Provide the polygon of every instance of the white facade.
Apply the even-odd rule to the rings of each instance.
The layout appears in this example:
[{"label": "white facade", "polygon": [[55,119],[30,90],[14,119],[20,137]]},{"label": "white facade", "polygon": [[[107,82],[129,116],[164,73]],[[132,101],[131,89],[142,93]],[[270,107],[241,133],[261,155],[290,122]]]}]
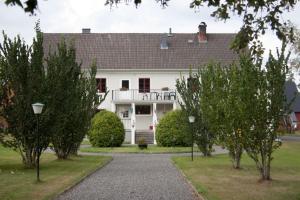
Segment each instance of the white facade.
[{"label": "white facade", "polygon": [[[137,143],[138,136],[145,137],[148,141],[146,142],[156,144],[155,137],[155,129],[161,118],[166,112],[179,108],[178,100],[179,96],[176,91],[176,80],[183,76],[187,77],[190,72],[181,70],[108,70],[102,71],[103,70],[97,72],[96,79],[105,79],[106,88],[110,91],[105,100],[99,108],[109,110],[116,113],[121,119],[126,130],[125,142],[133,144]],[[150,79],[150,87],[143,91],[139,83],[139,79]],[[122,80],[128,83],[127,80],[129,81],[129,89],[122,89]]]}]

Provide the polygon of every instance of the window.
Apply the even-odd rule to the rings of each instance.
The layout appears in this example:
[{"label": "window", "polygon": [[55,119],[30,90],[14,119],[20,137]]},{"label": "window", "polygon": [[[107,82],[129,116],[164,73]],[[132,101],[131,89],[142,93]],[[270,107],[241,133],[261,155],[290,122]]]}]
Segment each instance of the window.
[{"label": "window", "polygon": [[125,118],[129,118],[129,111],[127,111],[129,110],[125,111],[122,113],[122,117]]},{"label": "window", "polygon": [[149,105],[137,105],[136,104],[135,109],[137,115],[151,115],[151,106]]},{"label": "window", "polygon": [[121,88],[125,90],[129,90],[129,80],[122,80],[122,84]]},{"label": "window", "polygon": [[97,91],[98,89],[100,93],[105,93],[106,91],[106,78],[98,78],[96,79],[97,87]]},{"label": "window", "polygon": [[139,92],[141,93],[150,92],[150,78],[139,78]]}]

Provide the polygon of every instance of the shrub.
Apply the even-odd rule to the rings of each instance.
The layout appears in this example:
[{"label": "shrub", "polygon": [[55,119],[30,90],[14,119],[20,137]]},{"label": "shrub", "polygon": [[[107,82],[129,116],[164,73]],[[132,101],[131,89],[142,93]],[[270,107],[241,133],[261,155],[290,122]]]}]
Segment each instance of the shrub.
[{"label": "shrub", "polygon": [[119,118],[115,113],[108,111],[105,110],[98,113],[93,117],[92,122],[91,128],[88,133],[88,136],[92,146],[101,147],[114,147],[121,146],[121,145],[124,140],[125,136],[125,132],[123,124]]},{"label": "shrub", "polygon": [[179,110],[175,110],[175,111],[168,112],[160,121],[157,127],[156,132],[156,139],[159,146],[189,146],[190,144],[191,139],[189,131],[189,126],[187,118],[183,112],[183,111]]}]

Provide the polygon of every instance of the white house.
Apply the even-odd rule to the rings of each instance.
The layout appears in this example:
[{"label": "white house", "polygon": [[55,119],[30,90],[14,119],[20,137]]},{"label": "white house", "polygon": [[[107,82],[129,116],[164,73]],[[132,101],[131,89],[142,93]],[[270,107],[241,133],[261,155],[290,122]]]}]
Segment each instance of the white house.
[{"label": "white house", "polygon": [[50,46],[55,46],[63,38],[74,41],[78,62],[81,62],[84,69],[88,68],[94,59],[97,61],[97,80],[98,92],[103,95],[107,88],[110,92],[100,108],[109,110],[118,114],[122,121],[126,130],[125,142],[135,144],[139,137],[145,137],[148,143],[156,143],[155,138],[155,129],[161,118],[166,112],[178,108],[178,98],[180,98],[176,90],[175,85],[176,81],[181,75],[188,76],[190,68],[196,69],[211,61],[223,63],[231,63],[237,56],[229,47],[232,40],[235,34],[206,34],[206,24],[202,22],[198,28],[198,32],[192,33],[172,33],[170,29],[168,34],[152,33],[91,33],[90,29],[83,29],[82,33],[44,33],[44,48],[47,54]]}]

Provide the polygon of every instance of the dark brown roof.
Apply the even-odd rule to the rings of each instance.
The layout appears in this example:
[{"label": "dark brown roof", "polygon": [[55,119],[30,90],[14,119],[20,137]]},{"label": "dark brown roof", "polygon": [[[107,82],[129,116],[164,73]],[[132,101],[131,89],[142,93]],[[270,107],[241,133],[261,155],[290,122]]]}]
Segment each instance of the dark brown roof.
[{"label": "dark brown roof", "polygon": [[287,105],[291,104],[290,107],[290,108],[292,112],[300,112],[300,98],[298,90],[295,82],[291,80],[289,80],[285,82],[285,88],[284,92],[286,99],[286,103]]},{"label": "dark brown roof", "polygon": [[[174,33],[172,37],[167,37],[169,49],[160,49],[160,42],[163,34],[157,33],[92,33],[88,34],[74,33],[44,33],[44,43],[45,55],[48,55],[49,45],[53,51],[54,48],[64,37],[67,41],[74,40],[77,53],[78,62],[82,62],[83,67],[88,67],[95,58],[97,62],[98,69],[189,69],[190,65],[195,68],[214,60],[223,64],[230,63],[237,58],[237,54],[229,49],[230,44],[236,34],[207,34],[208,39],[207,43],[198,43],[196,37],[196,33]],[[194,43],[188,43],[190,39]]]}]

